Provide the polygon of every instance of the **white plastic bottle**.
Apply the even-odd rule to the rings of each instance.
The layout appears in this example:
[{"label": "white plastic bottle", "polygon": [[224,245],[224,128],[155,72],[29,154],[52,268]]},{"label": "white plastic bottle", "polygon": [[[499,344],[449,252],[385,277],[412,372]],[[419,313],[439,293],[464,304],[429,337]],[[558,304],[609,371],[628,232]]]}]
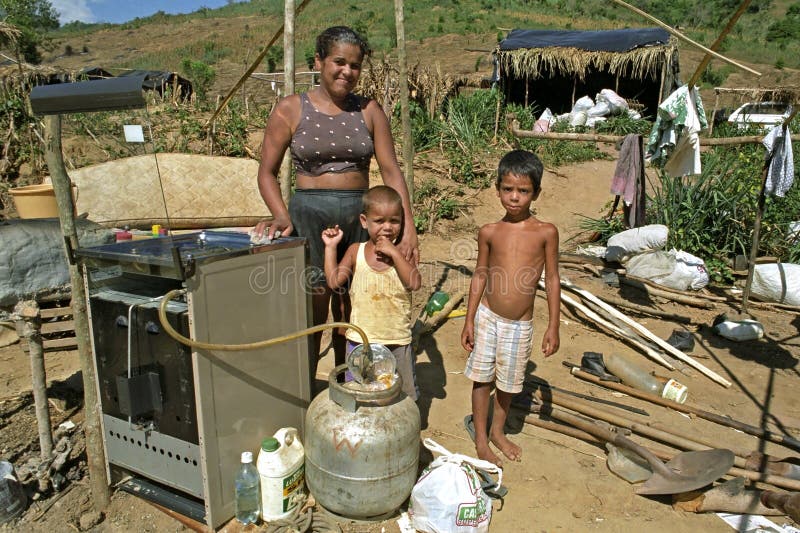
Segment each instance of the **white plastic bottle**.
[{"label": "white plastic bottle", "polygon": [[235,505],[236,519],[241,523],[245,525],[257,523],[259,517],[260,495],[260,478],[258,472],[253,464],[253,457],[252,452],[246,451],[241,454],[241,466],[235,478]]},{"label": "white plastic bottle", "polygon": [[285,518],[290,515],[293,510],[305,500],[305,490],[304,449],[297,435],[297,428],[280,428],[273,437],[264,439],[257,460],[257,466],[261,481],[262,517],[264,521],[271,521]]}]

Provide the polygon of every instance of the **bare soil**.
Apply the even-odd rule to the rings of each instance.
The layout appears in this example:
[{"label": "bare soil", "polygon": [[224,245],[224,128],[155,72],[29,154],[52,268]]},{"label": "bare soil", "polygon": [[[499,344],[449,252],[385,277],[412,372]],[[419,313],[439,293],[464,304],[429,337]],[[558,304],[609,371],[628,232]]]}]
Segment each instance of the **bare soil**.
[{"label": "bare soil", "polygon": [[[577,363],[585,350],[622,354],[660,375],[674,378],[689,387],[689,403],[706,410],[800,438],[800,398],[791,392],[798,383],[797,363],[800,356],[800,315],[752,309],[753,315],[767,327],[766,339],[736,344],[716,336],[709,327],[716,313],[729,310],[724,304],[713,310],[699,310],[663,301],[644,301],[641,294],[609,288],[588,273],[563,266],[561,274],[597,294],[615,294],[693,319],[699,324],[689,328],[697,342],[691,356],[732,382],[727,390],[689,367],[672,373],[646,359],[631,348],[565,311],[561,318],[561,351],[545,361],[535,350],[528,373],[558,387],[647,410],[648,417],[597,404],[601,408],[667,430],[674,428],[719,444],[785,456],[798,453],[736,431],[603,389],[571,377],[561,361]],[[605,465],[605,452],[601,447],[522,423],[523,413],[514,411],[509,422],[510,437],[524,449],[521,463],[505,462],[504,483],[510,491],[503,502],[495,502],[492,526],[493,531],[618,531],[629,528],[673,531],[726,531],[729,527],[713,514],[700,515],[673,510],[667,497],[637,497],[631,485],[612,474]],[[418,363],[418,378],[422,394],[419,404],[423,422],[422,437],[430,437],[451,451],[474,455],[474,449],[463,426],[463,417],[470,412],[470,382],[462,375],[466,354],[459,345],[463,319],[452,318],[422,340]],[[436,286],[452,294],[467,287],[475,253],[475,228],[502,215],[493,189],[477,193],[466,216],[421,237],[425,286],[414,296],[417,309]],[[559,168],[558,173],[546,172],[543,193],[536,205],[537,216],[555,222],[564,238],[574,234],[577,214],[596,215],[609,199],[608,187],[615,163],[606,160]],[[4,392],[0,405],[0,426],[3,436],[0,454],[18,466],[39,454],[27,359],[19,344],[0,350],[0,365]],[[85,478],[69,481],[62,493],[49,494],[32,504],[19,522],[4,527],[36,531],[65,530],[65,524],[79,530],[80,518],[92,509]],[[136,497],[116,491],[101,523],[88,529],[92,531],[179,531],[185,526]],[[53,427],[68,419],[81,426],[80,397],[69,385],[77,382],[78,360],[75,351],[46,354]],[[664,339],[684,325],[666,320],[637,316],[639,322]],[[78,433],[73,435],[74,449],[69,465],[76,474],[85,475],[82,439]],[[397,531],[394,520],[379,524],[346,526],[349,531]],[[535,306],[536,346],[547,316],[543,300]],[[331,354],[323,356],[318,377],[322,380],[333,364]]]},{"label": "bare soil", "polygon": [[[800,355],[800,315],[752,308],[752,315],[767,327],[764,340],[735,343],[716,336],[709,327],[716,313],[736,311],[720,303],[715,310],[701,310],[665,301],[644,298],[641,293],[608,287],[589,273],[562,266],[561,275],[598,294],[612,294],[693,319],[696,325],[688,327],[668,320],[639,316],[636,320],[664,339],[675,329],[689,329],[697,343],[690,355],[734,384],[726,389],[687,367],[671,373],[583,319],[564,311],[561,320],[561,351],[546,360],[534,352],[528,373],[557,387],[647,410],[647,417],[596,404],[604,409],[668,431],[671,427],[726,446],[796,457],[799,451],[760,441],[755,437],[603,389],[571,377],[561,361],[579,362],[584,351],[622,354],[662,376],[672,377],[689,387],[689,402],[697,407],[800,439],[800,396],[791,392],[800,382],[797,366]],[[642,497],[634,494],[633,487],[606,469],[604,448],[522,423],[522,413],[516,411],[509,421],[510,437],[524,449],[521,463],[505,463],[504,483],[510,491],[504,501],[494,503],[492,531],[597,531],[648,530],[672,532],[726,531],[730,528],[713,514],[701,515],[673,510],[668,497]],[[0,526],[0,530],[51,531],[81,530],[81,517],[88,531],[182,531],[186,526],[140,499],[117,491],[98,525],[86,525],[91,506],[80,430],[82,421],[76,351],[47,353],[46,360],[53,427],[68,419],[79,426],[70,439],[74,448],[64,472],[71,472],[62,491],[41,496],[15,523]],[[462,375],[466,354],[459,345],[463,319],[451,318],[421,341],[417,370],[421,393],[422,437],[432,438],[451,451],[474,455],[474,449],[461,421],[470,411],[470,382]],[[475,259],[477,227],[500,218],[502,214],[493,189],[469,193],[469,206],[456,221],[443,221],[421,238],[424,287],[414,295],[415,309],[421,308],[434,288],[452,293],[466,289]],[[580,215],[596,216],[606,210],[614,161],[595,161],[546,171],[542,194],[535,206],[537,216],[559,226],[564,251],[568,250]],[[38,456],[39,449],[27,358],[19,344],[0,349],[0,456],[19,467]],[[153,34],[100,32],[91,37],[89,55],[52,60],[66,66],[112,66],[117,61],[161,43],[164,29],[152,28]],[[482,53],[464,49],[491,49],[495,36],[447,36],[421,44],[411,43],[412,57],[429,64],[440,63],[452,72],[469,73]],[[199,32],[235,33],[244,22],[226,18],[205,29],[200,21],[168,28],[172,42],[183,42]],[[219,66],[216,90],[224,94],[245,68],[233,62]],[[347,531],[398,531],[394,519],[379,524],[345,525]],[[535,303],[536,347],[547,318],[543,300]],[[700,55],[682,51],[682,60],[687,79]],[[799,73],[788,70],[767,75],[784,86]],[[326,354],[320,363],[320,379],[332,367],[332,355]],[[76,40],[69,45],[80,50],[84,40]],[[256,82],[248,82],[248,91],[253,92]],[[417,179],[429,177],[422,169]],[[756,85],[742,77],[743,85]],[[779,524],[790,519],[774,517]]]}]

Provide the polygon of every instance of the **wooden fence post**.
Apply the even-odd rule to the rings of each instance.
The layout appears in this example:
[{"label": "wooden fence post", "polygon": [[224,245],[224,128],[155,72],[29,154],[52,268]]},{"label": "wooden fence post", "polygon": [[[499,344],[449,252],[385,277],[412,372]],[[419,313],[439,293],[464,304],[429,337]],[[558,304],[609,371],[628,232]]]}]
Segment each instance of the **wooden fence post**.
[{"label": "wooden fence post", "polygon": [[[86,444],[87,462],[94,507],[97,511],[104,509],[110,501],[110,494],[106,472],[106,463],[100,419],[101,413],[91,347],[87,309],[86,290],[77,264],[70,262],[69,267],[72,295],[73,318],[84,389],[84,429]],[[61,140],[61,124],[59,115],[46,115],[45,120],[45,154],[59,210],[59,219],[67,250],[67,258],[71,259],[71,251],[79,245],[74,219],[74,209],[70,183],[63,160]]]},{"label": "wooden fence post", "polygon": [[47,395],[46,369],[45,371],[43,344],[41,333],[41,318],[38,304],[34,301],[20,301],[14,310],[17,332],[20,337],[28,343],[31,371],[32,386],[40,447],[40,456],[43,462],[50,459],[52,454],[53,444]]}]

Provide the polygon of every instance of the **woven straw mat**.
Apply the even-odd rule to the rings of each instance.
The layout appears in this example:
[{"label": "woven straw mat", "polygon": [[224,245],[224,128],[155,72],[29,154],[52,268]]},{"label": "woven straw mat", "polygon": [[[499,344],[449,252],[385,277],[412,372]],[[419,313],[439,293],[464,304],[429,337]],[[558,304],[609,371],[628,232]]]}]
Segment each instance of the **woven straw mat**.
[{"label": "woven straw mat", "polygon": [[[166,197],[169,219],[173,222],[195,219],[221,219],[262,218],[270,216],[257,187],[258,162],[250,159],[182,154],[162,153],[131,157],[69,171],[69,176],[77,187],[77,213],[88,213],[89,219],[107,225],[135,220],[166,221],[164,203]],[[163,198],[159,179],[159,171],[164,192]]]}]

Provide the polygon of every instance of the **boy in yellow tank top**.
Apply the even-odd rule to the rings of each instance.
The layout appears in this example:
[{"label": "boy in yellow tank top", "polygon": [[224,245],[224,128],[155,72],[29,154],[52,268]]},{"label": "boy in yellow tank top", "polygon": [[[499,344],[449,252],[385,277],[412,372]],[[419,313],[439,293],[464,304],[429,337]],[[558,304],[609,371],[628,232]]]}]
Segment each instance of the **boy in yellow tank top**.
[{"label": "boy in yellow tank top", "polygon": [[[359,220],[370,236],[368,242],[350,245],[341,261],[337,262],[337,246],[344,234],[337,226],[322,231],[322,239],[325,245],[324,268],[327,283],[332,290],[341,290],[350,281],[349,291],[352,307],[350,321],[364,330],[371,343],[385,344],[394,353],[398,375],[402,378],[403,392],[416,401],[418,397],[414,368],[415,364],[411,341],[411,291],[419,289],[422,277],[415,265],[407,260],[395,245],[404,224],[402,201],[400,195],[390,187],[382,185],[370,189],[363,195],[363,210]],[[362,341],[360,337],[354,330],[347,330],[348,353]]]}]

